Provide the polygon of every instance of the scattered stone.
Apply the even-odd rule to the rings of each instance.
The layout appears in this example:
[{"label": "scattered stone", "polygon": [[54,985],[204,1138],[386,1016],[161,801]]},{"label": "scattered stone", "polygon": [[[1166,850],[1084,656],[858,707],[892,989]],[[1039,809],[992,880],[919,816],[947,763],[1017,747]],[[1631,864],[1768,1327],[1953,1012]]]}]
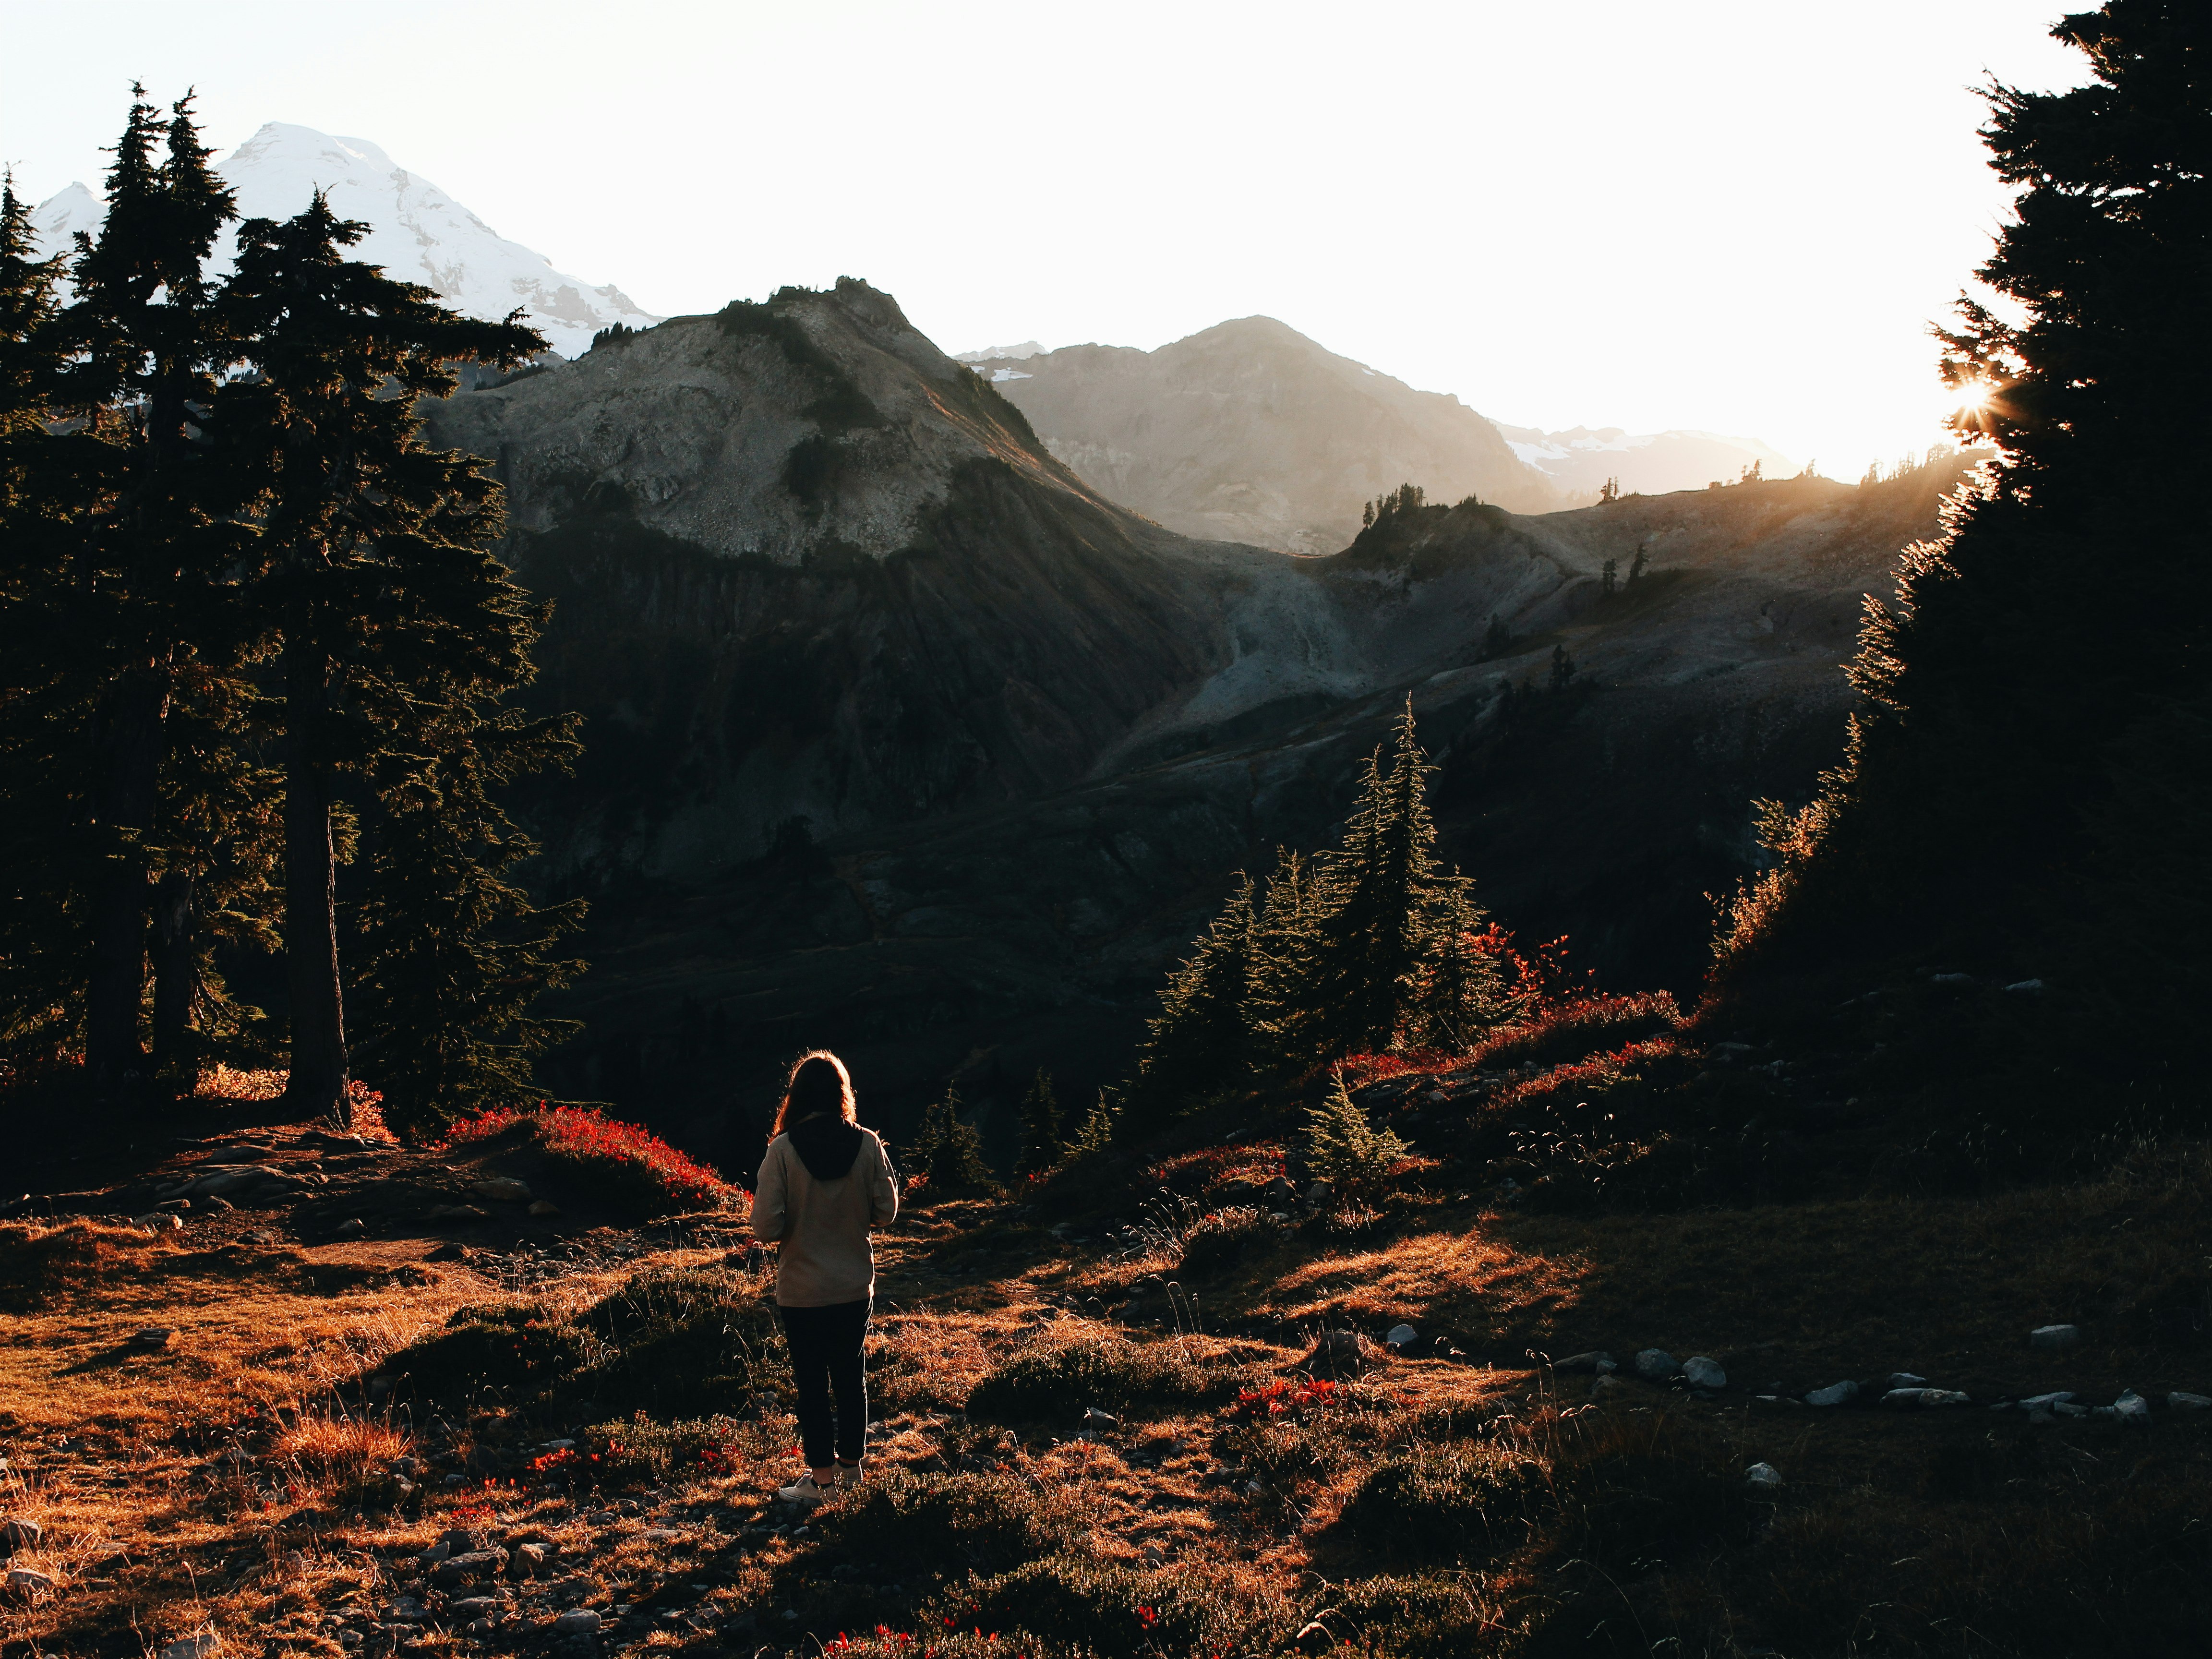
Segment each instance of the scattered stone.
[{"label": "scattered stone", "polygon": [[1806,1405],[1816,1407],[1839,1407],[1849,1403],[1856,1398],[1860,1390],[1856,1381],[1847,1380],[1808,1392],[1804,1397]]},{"label": "scattered stone", "polygon": [[486,1548],[489,1544],[489,1534],[482,1528],[453,1528],[442,1534],[437,1544],[448,1554],[459,1554]]},{"label": "scattered stone", "polygon": [[1931,982],[1940,984],[1955,984],[1973,983],[1972,975],[1961,972],[1942,972],[1929,975]]},{"label": "scattered stone", "polygon": [[20,1550],[36,1547],[43,1534],[41,1523],[33,1520],[21,1518],[10,1518],[0,1523],[0,1554],[11,1555]]},{"label": "scattered stone", "polygon": [[221,1644],[220,1638],[213,1633],[204,1633],[173,1641],[160,1650],[159,1659],[206,1659],[219,1650]]},{"label": "scattered stone", "polygon": [[489,1548],[450,1556],[435,1568],[434,1578],[441,1586],[450,1587],[484,1577],[495,1577],[506,1566],[508,1553],[501,1548]]},{"label": "scattered stone", "polygon": [[1401,1352],[1418,1341],[1418,1332],[1409,1324],[1401,1322],[1390,1329],[1385,1338],[1386,1345],[1395,1352]]},{"label": "scattered stone", "polygon": [[2047,1411],[2060,1404],[2073,1401],[2076,1396],[2073,1391],[2052,1391],[2023,1399],[2017,1403],[2021,1408],[2031,1411]]},{"label": "scattered stone", "polygon": [[1266,1196],[1279,1203],[1286,1204],[1294,1200],[1297,1192],[1291,1182],[1285,1176],[1277,1176],[1269,1182],[1264,1190]]},{"label": "scattered stone", "polygon": [[2005,985],[2002,988],[2006,993],[2021,994],[2036,994],[2044,991],[2045,982],[2039,978],[2030,978]]},{"label": "scattered stone", "polygon": [[1608,1395],[1628,1386],[1625,1379],[1612,1374],[1600,1374],[1593,1380],[1589,1397],[1594,1400]]},{"label": "scattered stone", "polygon": [[653,1528],[646,1529],[642,1535],[647,1541],[657,1543],[670,1543],[680,1541],[684,1535],[679,1530],[669,1528]]},{"label": "scattered stone", "polygon": [[1881,1403],[1890,1407],[1920,1408],[1971,1404],[1970,1397],[1964,1392],[1930,1387],[1905,1387],[1888,1390],[1883,1395]]},{"label": "scattered stone", "polygon": [[1577,1373],[1607,1374],[1618,1369],[1610,1353],[1603,1351],[1589,1351],[1555,1361],[1552,1368],[1556,1371]]},{"label": "scattered stone", "polygon": [[540,1542],[531,1542],[519,1545],[515,1553],[523,1566],[533,1572],[543,1565],[548,1554],[548,1546]]},{"label": "scattered stone", "polygon": [[131,1347],[151,1351],[163,1350],[169,1346],[175,1333],[173,1328],[149,1327],[135,1331],[130,1339]]},{"label": "scattered stone", "polygon": [[57,1588],[55,1580],[46,1573],[27,1568],[11,1568],[6,1573],[5,1588],[11,1593],[19,1596],[32,1597],[52,1591]]},{"label": "scattered stone", "polygon": [[250,1230],[242,1235],[244,1242],[258,1246],[267,1247],[276,1245],[280,1242],[278,1235],[272,1231],[264,1229]]},{"label": "scattered stone", "polygon": [[2202,1410],[2212,1408],[2212,1396],[2182,1391],[2172,1391],[2168,1396],[2169,1407],[2175,1410]]},{"label": "scattered stone", "polygon": [[478,1195],[490,1200],[504,1202],[529,1202],[533,1195],[526,1183],[514,1177],[495,1176],[478,1180],[471,1184],[471,1190]]},{"label": "scattered stone", "polygon": [[1928,1378],[1905,1370],[1890,1373],[1887,1380],[1886,1388],[1892,1390],[1928,1386]]},{"label": "scattered stone", "polygon": [[449,1604],[447,1610],[452,1616],[466,1620],[480,1620],[495,1618],[501,1610],[501,1603],[495,1596],[477,1596],[455,1600]]},{"label": "scattered stone", "polygon": [[418,1566],[428,1568],[442,1564],[453,1553],[452,1546],[441,1539],[416,1557]]},{"label": "scattered stone", "polygon": [[1674,1376],[1680,1368],[1673,1356],[1665,1351],[1655,1348],[1638,1352],[1632,1361],[1633,1368],[1638,1376],[1650,1381],[1665,1381]]},{"label": "scattered stone", "polygon": [[477,1206],[441,1204],[432,1206],[426,1213],[426,1219],[433,1221],[446,1220],[476,1221],[488,1219],[488,1213]]},{"label": "scattered stone", "polygon": [[1094,1407],[1086,1408],[1083,1419],[1086,1427],[1094,1429],[1115,1427],[1119,1425],[1116,1417]]},{"label": "scattered stone", "polygon": [[556,1636],[594,1635],[599,1632],[603,1622],[601,1614],[595,1609],[586,1607],[570,1610],[559,1615],[553,1623],[552,1631]]},{"label": "scattered stone", "polygon": [[1310,1184],[1304,1196],[1308,1204],[1317,1206],[1325,1202],[1332,1196],[1333,1189],[1328,1182],[1318,1180]]},{"label": "scattered stone", "polygon": [[331,1231],[332,1238],[347,1238],[362,1237],[365,1232],[365,1224],[358,1218],[352,1218],[341,1223]]},{"label": "scattered stone", "polygon": [[2150,1415],[2149,1403],[2137,1393],[2130,1389],[2119,1395],[2110,1409],[2120,1419],[2129,1420],[2148,1421]]},{"label": "scattered stone", "polygon": [[1364,1359],[1364,1346],[1358,1333],[1347,1330],[1333,1330],[1322,1333],[1318,1338],[1311,1358],[1313,1361],[1333,1360],[1356,1365]]},{"label": "scattered stone", "polygon": [[2074,1346],[2081,1336],[2078,1327],[2071,1324],[2054,1324],[2035,1328],[2029,1334],[2031,1347],[2040,1350],[2060,1350]]},{"label": "scattered stone", "polygon": [[531,1203],[526,1212],[533,1218],[548,1218],[559,1217],[562,1212],[559,1206],[546,1200],[540,1199]]},{"label": "scattered stone", "polygon": [[1784,1484],[1783,1478],[1771,1464],[1762,1461],[1753,1463],[1745,1472],[1745,1480],[1753,1487],[1767,1490],[1776,1489]]},{"label": "scattered stone", "polygon": [[132,1225],[156,1231],[181,1231],[183,1224],[181,1218],[175,1213],[165,1211],[157,1211],[133,1218]]},{"label": "scattered stone", "polygon": [[1706,1356],[1694,1356],[1684,1363],[1682,1369],[1684,1376],[1694,1387],[1716,1390],[1725,1389],[1727,1385],[1727,1372],[1718,1363]]}]

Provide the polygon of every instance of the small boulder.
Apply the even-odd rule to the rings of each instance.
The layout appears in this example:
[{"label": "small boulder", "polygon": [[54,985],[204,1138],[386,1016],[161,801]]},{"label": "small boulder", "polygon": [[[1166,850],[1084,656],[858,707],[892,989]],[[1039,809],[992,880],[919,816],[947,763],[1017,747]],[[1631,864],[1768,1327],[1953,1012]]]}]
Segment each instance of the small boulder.
[{"label": "small boulder", "polygon": [[10,1518],[0,1523],[0,1554],[10,1555],[20,1550],[35,1547],[43,1537],[43,1528],[39,1522],[24,1518]]},{"label": "small boulder", "polygon": [[495,1577],[503,1570],[508,1559],[507,1552],[498,1547],[451,1555],[436,1567],[434,1573],[434,1581],[442,1587],[449,1588],[483,1578]]},{"label": "small boulder", "polygon": [[1097,1407],[1093,1407],[1085,1408],[1083,1419],[1085,1427],[1095,1429],[1109,1429],[1118,1425],[1118,1419],[1114,1415]]},{"label": "small boulder", "polygon": [[2058,1404],[2073,1401],[2075,1398],[2074,1391],[2051,1391],[2025,1398],[2017,1402],[2021,1408],[2032,1412],[2040,1411],[2047,1412]]},{"label": "small boulder", "polygon": [[1894,1408],[1927,1408],[1970,1404],[1970,1397],[1964,1392],[1930,1387],[1907,1387],[1887,1390],[1882,1396],[1881,1404]]},{"label": "small boulder", "polygon": [[2030,978],[2004,985],[2002,988],[2006,993],[2019,994],[2037,994],[2042,992],[2045,987],[2041,978]]},{"label": "small boulder", "polygon": [[2035,1328],[2029,1334],[2031,1347],[2039,1350],[2063,1350],[2075,1346],[2079,1340],[2080,1334],[2078,1327],[2071,1324],[2053,1324]]},{"label": "small boulder", "polygon": [[1682,1369],[1684,1376],[1694,1387],[1715,1390],[1725,1389],[1727,1385],[1727,1372],[1717,1362],[1706,1356],[1694,1356],[1684,1363]]},{"label": "small boulder", "polygon": [[1644,1379],[1656,1382],[1667,1380],[1676,1375],[1680,1368],[1673,1356],[1666,1351],[1654,1348],[1639,1351],[1632,1361],[1636,1373]]},{"label": "small boulder", "polygon": [[601,1630],[603,1617],[598,1610],[587,1607],[569,1610],[559,1615],[553,1623],[552,1631],[556,1636],[595,1635]]},{"label": "small boulder", "polygon": [[1401,1322],[1390,1329],[1385,1336],[1386,1345],[1395,1352],[1403,1352],[1418,1341],[1418,1332],[1409,1324]]},{"label": "small boulder", "polygon": [[489,1544],[489,1534],[483,1528],[452,1528],[441,1534],[437,1543],[448,1555],[465,1553],[471,1551],[486,1548]]},{"label": "small boulder", "polygon": [[539,1199],[531,1203],[526,1212],[533,1218],[548,1218],[559,1217],[562,1212],[559,1206],[546,1200]]},{"label": "small boulder", "polygon": [[1304,1200],[1310,1205],[1317,1206],[1326,1202],[1332,1195],[1334,1189],[1328,1182],[1317,1180],[1310,1185],[1304,1194]]},{"label": "small boulder", "polygon": [[1860,1390],[1856,1381],[1847,1380],[1808,1392],[1804,1397],[1806,1405],[1816,1407],[1839,1407],[1849,1403],[1856,1398]]},{"label": "small boulder", "polygon": [[2191,1411],[2212,1408],[2212,1396],[2182,1391],[2171,1391],[2168,1395],[2169,1408],[2179,1411]]},{"label": "small boulder", "polygon": [[1617,1375],[1601,1374],[1594,1378],[1589,1395],[1592,1400],[1596,1400],[1628,1388],[1627,1382]]},{"label": "small boulder", "polygon": [[494,1176],[481,1179],[472,1183],[471,1190],[479,1196],[493,1201],[507,1202],[529,1202],[533,1195],[526,1182],[510,1176]]},{"label": "small boulder", "polygon": [[207,1659],[221,1648],[220,1638],[212,1633],[203,1633],[173,1641],[160,1650],[159,1659]]},{"label": "small boulder", "polygon": [[32,1598],[54,1590],[57,1587],[55,1580],[46,1573],[28,1568],[12,1568],[7,1571],[4,1583],[7,1590],[16,1596]]},{"label": "small boulder", "polygon": [[2118,1396],[2112,1408],[2116,1415],[2124,1420],[2148,1421],[2150,1416],[2150,1407],[2148,1401],[2133,1390],[2127,1390]]},{"label": "small boulder", "polygon": [[1928,1385],[1928,1378],[1905,1370],[1890,1373],[1886,1382],[1887,1389],[1894,1389],[1924,1387]]},{"label": "small boulder", "polygon": [[359,1218],[353,1218],[342,1222],[331,1230],[331,1237],[334,1239],[343,1239],[358,1237],[365,1233],[365,1224]]},{"label": "small boulder", "polygon": [[1295,1200],[1297,1190],[1286,1177],[1279,1176],[1269,1182],[1264,1189],[1264,1194],[1268,1199],[1279,1204],[1288,1204]]},{"label": "small boulder", "polygon": [[135,1348],[148,1351],[159,1351],[168,1347],[176,1334],[173,1328],[149,1327],[135,1331],[130,1340],[130,1346]]},{"label": "small boulder", "polygon": [[1589,1351],[1553,1362],[1554,1371],[1603,1375],[1619,1369],[1610,1353],[1603,1351]]},{"label": "small boulder", "polygon": [[1762,1461],[1753,1464],[1745,1471],[1745,1480],[1747,1485],[1756,1489],[1771,1491],[1778,1488],[1784,1484],[1782,1477],[1771,1464]]}]

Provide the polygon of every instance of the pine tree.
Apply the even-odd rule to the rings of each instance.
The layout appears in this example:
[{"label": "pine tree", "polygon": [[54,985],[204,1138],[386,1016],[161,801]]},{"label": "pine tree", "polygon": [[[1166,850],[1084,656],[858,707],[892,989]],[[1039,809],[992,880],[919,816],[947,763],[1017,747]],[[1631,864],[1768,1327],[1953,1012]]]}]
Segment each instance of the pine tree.
[{"label": "pine tree", "polygon": [[1309,861],[1290,848],[1278,848],[1276,865],[1267,878],[1253,929],[1243,1015],[1248,1042],[1255,1067],[1272,1069],[1292,1063],[1315,1048],[1317,1041],[1313,1029],[1320,1012],[1312,997],[1322,899]]},{"label": "pine tree", "polygon": [[[508,366],[544,349],[542,337],[514,322],[487,325],[447,312],[431,292],[343,256],[369,228],[337,219],[320,194],[291,221],[246,222],[221,309],[257,372],[224,389],[218,417],[228,432],[255,436],[270,484],[258,519],[263,543],[262,610],[282,641],[278,664],[284,775],[284,933],[292,1051],[286,1102],[296,1112],[347,1115],[349,1073],[336,908],[339,775],[389,771],[379,760],[404,749],[431,710],[487,708],[526,682],[539,614],[487,550],[501,531],[498,488],[475,458],[430,452],[420,442],[416,399],[454,390],[453,362],[472,359]],[[508,861],[495,853],[477,896],[489,895]],[[418,781],[432,795],[457,776],[451,769]],[[479,914],[514,917],[513,901],[501,897]],[[501,827],[492,827],[488,847],[507,843]]]},{"label": "pine tree", "polygon": [[386,1123],[410,1138],[422,1138],[458,1116],[532,1100],[535,1057],[580,1029],[576,1022],[542,1018],[531,1012],[541,993],[574,982],[586,963],[556,953],[560,942],[584,925],[584,902],[539,908],[511,876],[539,849],[509,823],[495,796],[521,775],[566,763],[575,749],[573,717],[531,720],[484,711],[465,701],[427,710],[404,756],[381,757],[376,770],[384,785],[367,830],[369,874],[358,918],[364,958],[353,982],[360,1012],[355,1054],[382,1095]]},{"label": "pine tree", "polygon": [[1342,845],[1320,863],[1324,912],[1318,924],[1314,981],[1308,993],[1319,1012],[1318,1029],[1325,1047],[1340,1053],[1362,1046],[1379,1051],[1393,1043],[1414,994],[1416,972],[1429,945],[1427,909],[1436,885],[1433,855],[1436,833],[1426,800],[1427,777],[1436,769],[1419,746],[1410,697],[1397,725],[1392,768],[1383,775],[1378,752],[1364,767],[1360,796],[1347,823]]},{"label": "pine tree", "polygon": [[980,1136],[973,1127],[960,1121],[960,1098],[957,1085],[948,1081],[944,1095],[928,1107],[914,1151],[913,1166],[927,1177],[929,1194],[941,1196],[996,1190],[997,1182],[981,1153]]},{"label": "pine tree", "polygon": [[1040,1066],[1025,1092],[1021,1103],[1022,1145],[1018,1169],[1022,1174],[1038,1174],[1052,1168],[1062,1157],[1065,1148],[1060,1109],[1057,1103],[1050,1074]]},{"label": "pine tree", "polygon": [[[2087,84],[2048,94],[1993,85],[1984,135],[1999,178],[2021,191],[1981,275],[2003,306],[1962,301],[1942,357],[1948,380],[1978,395],[1954,424],[2000,447],[2001,459],[1952,516],[1946,542],[1908,561],[1899,607],[1871,617],[1852,676],[1867,700],[1849,757],[1805,811],[1776,830],[1784,855],[1723,941],[1722,977],[1732,999],[1794,982],[1825,996],[1829,976],[1956,955],[2051,984],[2032,1044],[1963,1060],[1978,1080],[2019,1067],[2005,1109],[2018,1110],[2029,1088],[2079,1091],[2075,1066],[2183,1077],[2195,1063],[2192,1030],[2141,1015],[2117,1022],[2087,991],[2163,960],[2203,961],[2207,947],[2185,904],[2110,909],[2101,887],[2116,873],[2157,865],[2175,838],[2203,842],[2203,825],[2160,820],[2191,809],[2185,795],[2133,792],[2152,733],[2185,756],[2191,717],[2212,693],[2212,590],[2197,491],[2175,488],[2166,458],[2212,447],[2198,366],[2212,362],[2212,313],[2174,297],[2200,291],[2212,260],[2212,132],[2203,66],[2212,48],[2212,13],[2165,0],[2116,0],[2064,19],[2051,32],[2088,58]],[[2116,797],[2142,801],[2148,815],[2112,811]]]},{"label": "pine tree", "polygon": [[1175,970],[1160,994],[1161,1013],[1150,1022],[1150,1034],[1141,1051],[1139,1074],[1146,1097],[1156,1103],[1219,1088],[1249,1069],[1244,1008],[1251,990],[1255,888],[1250,878],[1240,871],[1230,898],[1196,944],[1195,954]]},{"label": "pine tree", "polygon": [[1334,1073],[1330,1093],[1308,1111],[1305,1153],[1308,1169],[1343,1192],[1369,1191],[1381,1185],[1391,1167],[1407,1156],[1411,1148],[1392,1131],[1375,1129],[1358,1104],[1352,1099],[1341,1069]]},{"label": "pine tree", "polygon": [[173,1031],[199,954],[189,942],[192,888],[182,872],[203,855],[215,799],[172,767],[182,751],[169,726],[195,712],[203,727],[243,705],[245,666],[257,644],[238,591],[253,539],[239,513],[251,489],[209,428],[219,372],[232,358],[204,270],[216,237],[235,213],[183,99],[163,118],[138,88],[107,179],[108,205],[98,237],[79,239],[72,298],[45,331],[64,362],[48,400],[51,411],[81,422],[51,463],[69,477],[49,494],[45,533],[14,552],[41,564],[11,629],[11,642],[36,634],[11,664],[10,683],[38,719],[9,746],[41,752],[52,828],[79,837],[80,856],[53,871],[58,883],[84,882],[72,898],[84,937],[83,1042],[88,1079],[97,1096],[112,1101],[142,1092],[146,1065],[141,1032],[148,970],[149,912],[159,896],[164,925],[155,995]]},{"label": "pine tree", "polygon": [[1438,884],[1430,949],[1413,1007],[1424,1046],[1459,1053],[1472,1047],[1486,1032],[1510,1018],[1514,1009],[1496,953],[1480,947],[1486,918],[1473,896],[1473,882],[1455,872]]},{"label": "pine tree", "polygon": [[1564,645],[1555,645],[1551,659],[1548,688],[1553,694],[1563,693],[1570,688],[1577,672],[1577,667]]},{"label": "pine tree", "polygon": [[1644,546],[1638,546],[1627,574],[1626,585],[1631,587],[1634,586],[1645,573],[1648,562],[1647,555]]},{"label": "pine tree", "polygon": [[1514,637],[1510,628],[1497,612],[1490,617],[1482,643],[1480,654],[1483,659],[1490,659],[1504,654],[1510,650]]},{"label": "pine tree", "polygon": [[1607,558],[1603,562],[1601,572],[1601,593],[1602,598],[1611,598],[1616,590],[1618,562],[1616,558]]}]

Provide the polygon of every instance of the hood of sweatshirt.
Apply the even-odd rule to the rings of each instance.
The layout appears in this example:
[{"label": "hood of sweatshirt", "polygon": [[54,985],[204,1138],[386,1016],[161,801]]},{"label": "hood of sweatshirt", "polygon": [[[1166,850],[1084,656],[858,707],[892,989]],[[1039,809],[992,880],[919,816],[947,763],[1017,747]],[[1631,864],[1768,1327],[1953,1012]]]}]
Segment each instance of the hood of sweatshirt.
[{"label": "hood of sweatshirt", "polygon": [[842,1178],[851,1170],[862,1145],[863,1130],[839,1116],[824,1114],[809,1117],[792,1126],[787,1132],[794,1149],[814,1180],[826,1182]]}]

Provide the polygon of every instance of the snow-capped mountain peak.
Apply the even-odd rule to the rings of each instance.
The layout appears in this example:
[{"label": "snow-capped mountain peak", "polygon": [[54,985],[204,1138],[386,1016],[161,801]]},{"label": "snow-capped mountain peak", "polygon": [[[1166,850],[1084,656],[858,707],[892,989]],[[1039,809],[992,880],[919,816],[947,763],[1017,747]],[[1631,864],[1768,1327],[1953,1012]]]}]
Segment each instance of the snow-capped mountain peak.
[{"label": "snow-capped mountain peak", "polygon": [[[317,187],[325,190],[335,214],[373,226],[354,256],[383,266],[393,276],[428,287],[458,311],[488,319],[500,319],[519,307],[558,353],[574,358],[588,348],[592,334],[615,322],[641,328],[659,322],[611,284],[597,285],[556,270],[544,256],[502,237],[430,181],[397,165],[380,147],[363,139],[335,137],[294,124],[270,123],[214,165],[235,191],[241,217],[287,218],[305,208]],[[105,210],[99,197],[79,182],[40,204],[34,217],[45,252],[63,252],[76,230],[96,231]],[[234,244],[228,236],[216,252],[216,269],[228,270]]]}]

